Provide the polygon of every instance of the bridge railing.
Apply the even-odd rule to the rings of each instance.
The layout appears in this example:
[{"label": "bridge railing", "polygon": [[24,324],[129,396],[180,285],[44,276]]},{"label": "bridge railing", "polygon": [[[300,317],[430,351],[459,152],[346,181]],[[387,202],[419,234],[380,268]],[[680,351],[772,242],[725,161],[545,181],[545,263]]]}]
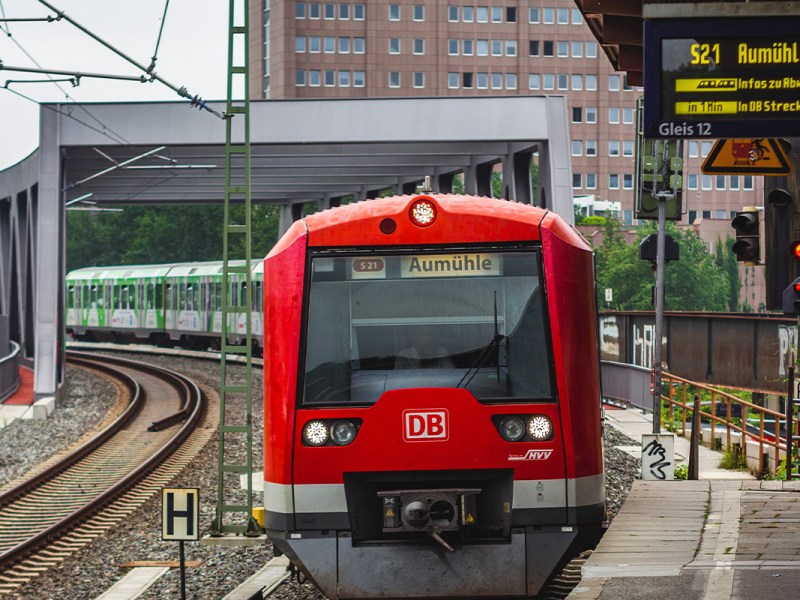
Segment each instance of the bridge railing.
[{"label": "bridge railing", "polygon": [[[685,432],[694,410],[694,395],[699,394],[699,412],[702,431],[709,434],[709,444],[713,447],[724,442],[728,453],[738,446],[744,454],[740,459],[752,455],[747,446],[757,447],[757,470],[762,473],[768,466],[769,458],[775,461],[773,470],[777,469],[786,451],[785,430],[787,416],[708,385],[695,382],[664,372],[662,376],[662,400],[667,406],[667,425]],[[792,424],[795,428],[798,421],[794,419]]]},{"label": "bridge railing", "polygon": [[19,385],[19,378],[18,359],[20,348],[17,343],[10,341],[11,352],[8,356],[0,358],[0,402],[4,401],[16,391]]},{"label": "bridge railing", "polygon": [[651,411],[653,410],[652,384],[652,369],[641,367],[635,365],[603,360],[601,364],[602,392],[604,399],[616,401],[624,404]]}]

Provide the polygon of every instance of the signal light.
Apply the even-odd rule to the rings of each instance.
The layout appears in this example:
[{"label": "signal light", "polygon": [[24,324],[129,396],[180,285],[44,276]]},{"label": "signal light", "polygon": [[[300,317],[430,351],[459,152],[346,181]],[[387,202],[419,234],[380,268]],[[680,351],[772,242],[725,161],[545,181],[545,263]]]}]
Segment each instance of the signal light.
[{"label": "signal light", "polygon": [[798,277],[783,291],[783,313],[787,315],[800,315],[800,277]]},{"label": "signal light", "polygon": [[437,214],[436,208],[432,198],[428,196],[417,196],[414,200],[410,208],[409,213],[411,219],[414,224],[420,227],[427,227],[433,224],[436,218]]},{"label": "signal light", "polygon": [[753,264],[757,264],[760,259],[760,243],[759,220],[758,210],[753,207],[749,207],[737,212],[731,223],[732,227],[736,230],[736,241],[732,247],[738,261]]}]

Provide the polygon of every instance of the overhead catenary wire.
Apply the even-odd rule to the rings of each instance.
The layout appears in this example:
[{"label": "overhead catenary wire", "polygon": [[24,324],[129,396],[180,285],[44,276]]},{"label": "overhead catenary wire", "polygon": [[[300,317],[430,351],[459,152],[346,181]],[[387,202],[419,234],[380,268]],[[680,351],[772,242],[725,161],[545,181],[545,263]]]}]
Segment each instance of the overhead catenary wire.
[{"label": "overhead catenary wire", "polygon": [[148,68],[148,73],[152,71],[155,67],[155,64],[157,60],[157,57],[164,26],[169,5],[169,0],[166,0],[165,5],[164,12],[162,17],[158,35],[154,52],[151,58],[151,63]]},{"label": "overhead catenary wire", "polygon": [[192,95],[185,86],[178,87],[147,68],[134,59],[128,56],[68,16],[64,11],[60,11],[45,0],[37,0],[42,4],[57,13],[65,20],[96,41],[145,73],[147,73],[150,79],[158,81],[176,92],[179,96],[190,100],[190,106],[204,109],[221,118],[225,119],[231,116],[220,112],[208,105],[206,101],[197,95]]}]

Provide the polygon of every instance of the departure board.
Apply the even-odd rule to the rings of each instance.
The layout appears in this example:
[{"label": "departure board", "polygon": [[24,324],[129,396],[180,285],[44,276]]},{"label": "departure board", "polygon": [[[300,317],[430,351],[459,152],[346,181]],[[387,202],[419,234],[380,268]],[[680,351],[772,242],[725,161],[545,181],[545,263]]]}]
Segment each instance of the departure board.
[{"label": "departure board", "polygon": [[784,19],[762,18],[740,19],[678,19],[646,21],[644,30],[645,58],[644,134],[648,138],[686,138],[791,137],[800,136],[800,17],[788,16]]}]

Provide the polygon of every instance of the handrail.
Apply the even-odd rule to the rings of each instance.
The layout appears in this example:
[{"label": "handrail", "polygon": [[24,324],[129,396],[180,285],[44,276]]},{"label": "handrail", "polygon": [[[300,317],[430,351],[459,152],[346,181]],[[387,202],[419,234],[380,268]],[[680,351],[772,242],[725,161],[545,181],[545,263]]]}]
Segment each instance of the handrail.
[{"label": "handrail", "polygon": [[4,401],[16,392],[19,386],[20,381],[19,376],[18,357],[20,350],[20,345],[13,341],[10,342],[12,352],[7,356],[0,358],[0,402]]},{"label": "handrail", "polygon": [[[694,382],[663,371],[661,399],[667,402],[669,421],[675,423],[675,408],[682,409],[681,419],[682,429],[686,431],[687,413],[693,411],[693,393],[689,394],[689,387],[710,394],[710,400],[701,400],[699,413],[701,421],[710,422],[712,445],[714,440],[717,424],[726,431],[726,449],[730,452],[732,432],[737,432],[742,438],[742,451],[746,440],[759,443],[759,457],[763,457],[765,445],[772,448],[776,466],[780,464],[780,451],[786,452],[786,442],[782,439],[780,430],[781,420],[787,417],[783,414],[754,404],[711,386]],[[741,406],[741,425],[732,421],[732,407],[736,404]],[[749,414],[758,419],[758,430],[756,434],[747,428]],[[724,418],[716,415],[715,409],[718,402],[725,402],[726,409]],[[773,431],[768,431],[766,422],[770,417],[774,419]],[[701,406],[710,401],[710,412],[705,412]],[[792,427],[797,423],[799,419],[793,419]],[[668,394],[664,395],[665,386],[668,390]]]}]

